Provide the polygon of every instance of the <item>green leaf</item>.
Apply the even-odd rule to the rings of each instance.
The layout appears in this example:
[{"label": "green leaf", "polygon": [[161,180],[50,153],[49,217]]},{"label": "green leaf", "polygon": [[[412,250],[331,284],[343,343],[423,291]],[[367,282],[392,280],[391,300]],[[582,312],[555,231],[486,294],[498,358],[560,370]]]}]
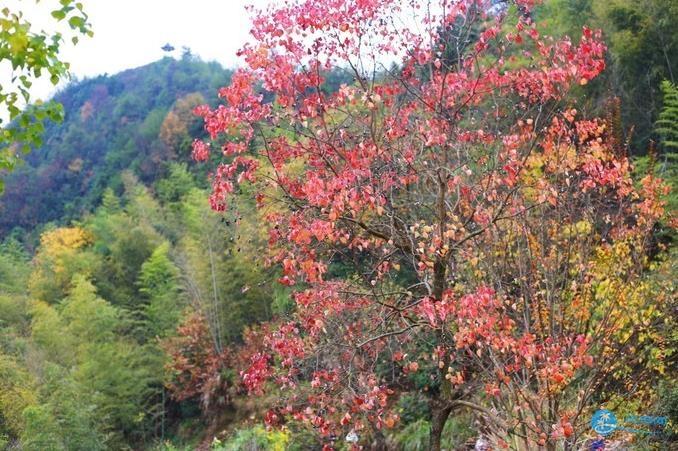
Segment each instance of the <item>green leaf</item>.
[{"label": "green leaf", "polygon": [[29,88],[31,87],[33,83],[25,76],[21,76],[20,78],[21,82],[24,87]]},{"label": "green leaf", "polygon": [[54,10],[56,11],[52,11],[51,15],[58,20],[62,20],[66,17],[66,13],[62,10]]},{"label": "green leaf", "polygon": [[78,16],[74,16],[68,19],[69,25],[73,28],[79,28],[77,29],[83,28],[85,24],[85,20],[81,17]]}]

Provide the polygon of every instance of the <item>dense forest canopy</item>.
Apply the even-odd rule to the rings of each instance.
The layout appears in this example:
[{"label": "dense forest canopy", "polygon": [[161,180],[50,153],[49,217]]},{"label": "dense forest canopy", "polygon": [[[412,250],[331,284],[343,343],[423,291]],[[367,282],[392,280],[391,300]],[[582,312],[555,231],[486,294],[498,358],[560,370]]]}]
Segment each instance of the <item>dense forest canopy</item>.
[{"label": "dense forest canopy", "polygon": [[[614,412],[620,424],[643,432],[614,431],[606,440],[637,449],[669,449],[678,439],[678,387],[675,225],[678,133],[678,4],[671,0],[434,1],[428,7],[402,0],[295,0],[252,12],[253,41],[242,49],[242,67],[230,69],[200,59],[189,52],[116,74],[74,81],[57,93],[49,107],[64,111],[35,130],[32,152],[3,170],[4,191],[0,198],[0,448],[9,450],[190,449],[237,450],[268,449],[589,449],[598,438],[589,421],[599,407]],[[75,33],[90,31],[83,8],[64,2],[65,13],[83,18]],[[664,417],[667,425],[625,423],[625,417]]]},{"label": "dense forest canopy", "polygon": [[193,119],[192,108],[214,96],[215,91],[229,80],[229,72],[215,63],[202,63],[187,54],[180,61],[169,57],[147,66],[130,70],[113,76],[103,76],[74,83],[55,96],[66,112],[65,121],[47,127],[41,152],[28,155],[25,164],[6,179],[6,191],[0,201],[0,230],[6,233],[14,227],[32,228],[49,221],[74,219],[91,210],[101,201],[104,190],[109,187],[119,192],[122,186],[120,172],[126,169],[133,170],[142,181],[150,183],[166,173],[169,161],[187,161],[186,152],[182,152],[200,130],[200,124]]}]

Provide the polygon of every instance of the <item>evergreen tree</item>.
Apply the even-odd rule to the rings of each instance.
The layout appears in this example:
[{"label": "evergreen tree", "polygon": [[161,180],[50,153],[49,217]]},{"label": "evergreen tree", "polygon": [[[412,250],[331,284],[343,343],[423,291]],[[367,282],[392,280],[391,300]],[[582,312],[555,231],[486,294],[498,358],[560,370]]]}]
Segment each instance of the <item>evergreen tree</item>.
[{"label": "evergreen tree", "polygon": [[663,97],[663,106],[660,112],[656,130],[661,138],[660,144],[667,152],[674,152],[678,151],[678,88],[668,80],[664,80],[661,85]]}]

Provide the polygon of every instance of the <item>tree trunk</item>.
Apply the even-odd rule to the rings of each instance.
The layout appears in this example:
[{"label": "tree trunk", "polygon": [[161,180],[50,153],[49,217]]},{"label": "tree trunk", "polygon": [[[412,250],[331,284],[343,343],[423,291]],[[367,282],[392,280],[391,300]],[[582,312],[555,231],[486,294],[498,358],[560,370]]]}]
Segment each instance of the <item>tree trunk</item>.
[{"label": "tree trunk", "polygon": [[443,406],[435,401],[431,401],[431,425],[429,441],[430,444],[429,449],[432,451],[441,451],[441,438],[444,427],[449,416],[452,410],[452,408],[448,406]]}]

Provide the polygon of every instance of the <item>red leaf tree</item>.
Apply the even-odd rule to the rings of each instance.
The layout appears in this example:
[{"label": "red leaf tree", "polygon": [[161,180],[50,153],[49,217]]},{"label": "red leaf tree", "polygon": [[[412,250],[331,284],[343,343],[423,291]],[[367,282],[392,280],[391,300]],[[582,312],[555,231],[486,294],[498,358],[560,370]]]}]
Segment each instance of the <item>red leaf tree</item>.
[{"label": "red leaf tree", "polygon": [[[474,409],[500,445],[507,437],[533,444],[578,443],[592,396],[608,378],[611,363],[624,356],[624,298],[639,297],[648,231],[663,213],[659,195],[664,187],[650,177],[639,194],[631,184],[629,162],[601,120],[582,120],[569,100],[572,87],[589,82],[604,69],[604,46],[599,33],[585,28],[577,42],[541,36],[530,15],[534,1],[518,0],[509,8],[483,0],[432,1],[378,0],[295,0],[254,14],[253,42],[241,51],[246,64],[219,93],[224,102],[216,108],[197,107],[212,140],[194,142],[194,158],[205,161],[215,147],[222,159],[213,177],[212,207],[224,211],[229,196],[241,183],[253,183],[270,235],[271,261],[282,265],[281,283],[294,287],[295,311],[268,334],[242,377],[253,393],[274,385],[284,390],[280,405],[267,416],[272,423],[290,417],[310,422],[326,437],[393,426],[399,419],[391,407],[398,393],[418,389],[431,400],[431,449],[440,450],[440,435],[450,412],[459,407]],[[331,70],[347,70],[355,79],[333,93],[323,88],[324,74]]]},{"label": "red leaf tree", "polygon": [[232,387],[225,373],[234,366],[233,358],[227,351],[217,352],[215,344],[206,320],[199,313],[192,313],[177,329],[177,336],[165,340],[163,344],[169,360],[165,367],[168,376],[167,387],[173,399],[180,401],[191,399],[199,401],[201,409],[205,413],[213,412],[230,404]]}]

